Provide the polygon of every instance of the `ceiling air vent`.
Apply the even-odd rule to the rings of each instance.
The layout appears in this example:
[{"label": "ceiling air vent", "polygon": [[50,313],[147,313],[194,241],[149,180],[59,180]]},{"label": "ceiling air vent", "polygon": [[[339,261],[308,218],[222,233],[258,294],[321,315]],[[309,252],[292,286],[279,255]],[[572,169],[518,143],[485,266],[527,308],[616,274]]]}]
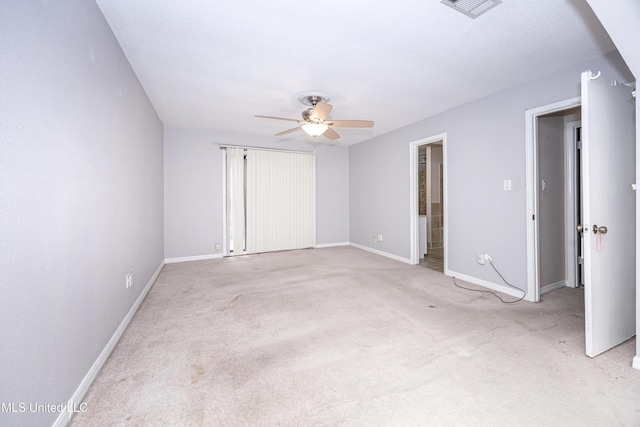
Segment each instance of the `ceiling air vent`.
[{"label": "ceiling air vent", "polygon": [[495,6],[496,6],[502,2],[502,0],[442,0],[441,3],[453,8],[461,13],[474,19]]}]

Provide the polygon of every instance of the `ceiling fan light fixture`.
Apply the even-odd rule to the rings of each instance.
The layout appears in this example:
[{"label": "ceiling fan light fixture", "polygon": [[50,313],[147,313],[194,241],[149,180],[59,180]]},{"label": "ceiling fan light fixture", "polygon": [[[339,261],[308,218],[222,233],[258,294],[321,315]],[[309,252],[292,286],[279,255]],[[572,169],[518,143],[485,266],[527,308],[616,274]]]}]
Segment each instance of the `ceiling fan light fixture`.
[{"label": "ceiling fan light fixture", "polygon": [[319,136],[321,135],[328,129],[328,125],[324,123],[308,123],[304,125],[302,125],[302,130],[303,128],[304,132],[311,136]]}]

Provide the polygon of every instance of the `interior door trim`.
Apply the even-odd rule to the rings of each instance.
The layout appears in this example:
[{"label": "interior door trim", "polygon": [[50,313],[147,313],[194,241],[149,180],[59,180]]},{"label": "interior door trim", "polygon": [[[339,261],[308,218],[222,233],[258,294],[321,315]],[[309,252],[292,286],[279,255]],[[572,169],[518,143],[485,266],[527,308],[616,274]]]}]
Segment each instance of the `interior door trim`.
[{"label": "interior door trim", "polygon": [[531,109],[525,111],[525,143],[526,165],[526,212],[527,234],[527,295],[525,300],[532,302],[540,302],[538,246],[538,227],[536,219],[538,212],[537,199],[538,201],[537,182],[538,178],[537,169],[538,164],[537,153],[537,121],[539,116],[559,111],[570,109],[581,104],[581,97],[576,97]]}]

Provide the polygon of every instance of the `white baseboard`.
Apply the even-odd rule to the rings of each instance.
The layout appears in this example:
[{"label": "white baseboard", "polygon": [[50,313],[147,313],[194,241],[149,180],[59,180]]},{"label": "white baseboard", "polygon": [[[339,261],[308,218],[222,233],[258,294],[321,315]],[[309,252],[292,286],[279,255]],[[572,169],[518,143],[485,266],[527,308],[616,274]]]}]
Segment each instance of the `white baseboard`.
[{"label": "white baseboard", "polygon": [[61,412],[52,427],[63,427],[67,425],[75,413],[83,409],[82,400],[91,385],[113,350],[146,296],[156,280],[164,266],[164,261],[158,268],[150,279],[121,323],[80,384],[67,404],[67,411]]},{"label": "white baseboard", "polygon": [[561,281],[541,287],[540,292],[541,295],[550,292],[567,286],[567,281],[565,280]]},{"label": "white baseboard", "polygon": [[336,243],[332,243],[318,244],[314,247],[317,248],[324,248],[342,246],[348,246],[351,244],[348,242],[340,242]]},{"label": "white baseboard", "polygon": [[407,258],[401,257],[390,253],[375,249],[362,245],[351,242],[350,241],[349,245],[375,254],[396,260],[404,263],[411,264],[411,260]]},{"label": "white baseboard", "polygon": [[635,369],[640,370],[640,355],[637,355],[633,357],[632,367]]},{"label": "white baseboard", "polygon": [[[490,282],[477,278],[448,270],[445,273],[445,275],[460,279],[460,280],[487,288],[494,291],[500,292],[513,297],[517,298],[521,298],[524,292],[504,285],[497,284]],[[528,294],[525,300],[530,301]]]},{"label": "white baseboard", "polygon": [[207,260],[214,259],[223,258],[223,254],[206,254],[208,255],[192,256],[185,257],[167,258],[164,260],[165,264],[177,263],[193,261]]}]

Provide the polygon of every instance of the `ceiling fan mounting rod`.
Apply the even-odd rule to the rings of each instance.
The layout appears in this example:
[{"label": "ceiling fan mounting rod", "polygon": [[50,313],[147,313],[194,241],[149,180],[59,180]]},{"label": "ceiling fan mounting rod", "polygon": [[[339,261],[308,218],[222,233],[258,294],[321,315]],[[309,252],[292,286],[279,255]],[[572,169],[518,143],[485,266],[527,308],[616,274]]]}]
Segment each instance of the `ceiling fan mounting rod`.
[{"label": "ceiling fan mounting rod", "polygon": [[298,99],[301,103],[314,107],[319,103],[328,103],[330,99],[327,95],[317,92],[307,92],[309,93],[304,93],[299,96]]},{"label": "ceiling fan mounting rod", "polygon": [[323,99],[321,97],[314,95],[312,95],[308,97],[308,99],[312,106],[316,106],[318,102],[319,102]]}]

